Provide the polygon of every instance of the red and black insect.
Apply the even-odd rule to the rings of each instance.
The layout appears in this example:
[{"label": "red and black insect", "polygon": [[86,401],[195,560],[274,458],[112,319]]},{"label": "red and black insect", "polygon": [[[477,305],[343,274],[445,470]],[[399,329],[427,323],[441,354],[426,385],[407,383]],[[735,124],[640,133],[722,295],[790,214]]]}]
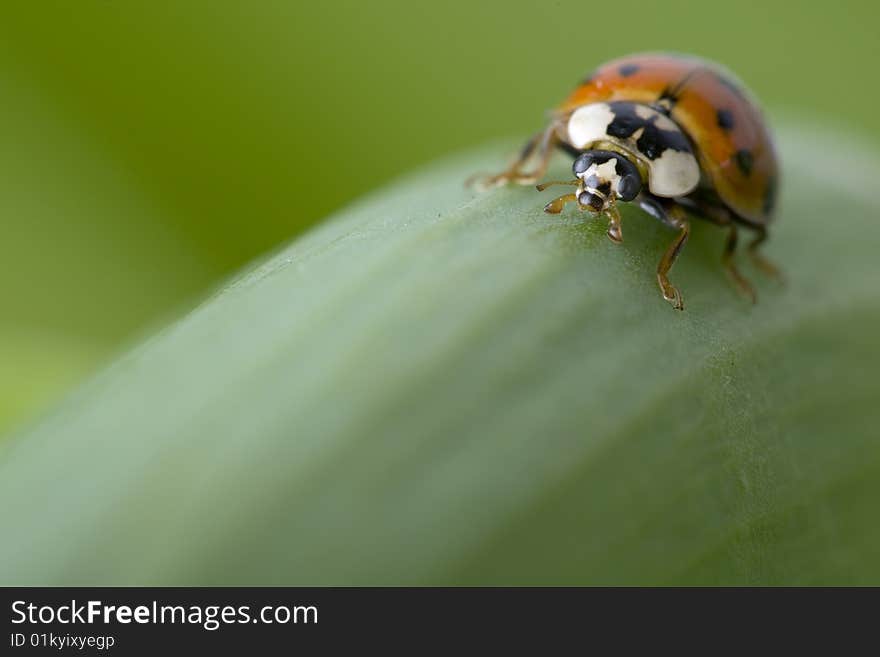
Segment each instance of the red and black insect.
[{"label": "red and black insect", "polygon": [[679,310],[683,308],[682,296],[666,277],[689,236],[691,216],[727,227],[729,231],[722,262],[739,288],[754,301],[754,289],[736,268],[733,257],[737,244],[737,226],[747,227],[756,233],[747,250],[757,265],[767,273],[778,277],[778,270],[756,251],[765,239],[774,208],[779,175],[777,159],[770,133],[754,99],[731,74],[712,63],[690,56],[663,54],[639,54],[608,62],[583,81],[553,113],[547,129],[531,138],[508,170],[482,180],[483,187],[508,183],[535,184],[544,174],[556,146],[574,156],[574,181],[540,183],[539,190],[555,184],[571,185],[577,189],[546,204],[545,212],[560,213],[567,202],[609,220],[608,236],[615,242],[623,241],[618,201],[632,202],[679,233],[657,266],[657,278],[663,297]]}]

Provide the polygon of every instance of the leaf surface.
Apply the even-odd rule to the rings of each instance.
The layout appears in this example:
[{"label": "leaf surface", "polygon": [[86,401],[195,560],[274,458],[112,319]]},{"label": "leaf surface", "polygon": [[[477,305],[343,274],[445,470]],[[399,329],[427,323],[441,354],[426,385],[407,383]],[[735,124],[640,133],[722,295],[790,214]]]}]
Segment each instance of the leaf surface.
[{"label": "leaf surface", "polygon": [[[876,249],[880,241],[879,204],[872,190],[880,176],[878,160],[841,136],[817,145],[815,126],[794,125],[780,135],[785,171],[780,212],[766,252],[787,272],[787,287],[767,281],[743,259],[742,271],[756,283],[761,301],[752,307],[727,282],[718,260],[725,234],[709,224],[699,224],[672,274],[688,307],[676,313],[660,298],[652,273],[672,234],[636,209],[624,211],[624,245],[608,242],[603,226],[571,211],[556,219],[540,212],[549,196],[524,187],[477,194],[461,186],[468,173],[497,168],[512,145],[492,146],[436,163],[366,198],[235,279],[197,309],[118,361],[35,426],[4,442],[0,456],[0,525],[9,528],[0,544],[0,580],[5,584],[613,584],[880,583],[880,440],[880,395],[875,368],[880,318]],[[562,157],[554,173],[566,175]]]}]

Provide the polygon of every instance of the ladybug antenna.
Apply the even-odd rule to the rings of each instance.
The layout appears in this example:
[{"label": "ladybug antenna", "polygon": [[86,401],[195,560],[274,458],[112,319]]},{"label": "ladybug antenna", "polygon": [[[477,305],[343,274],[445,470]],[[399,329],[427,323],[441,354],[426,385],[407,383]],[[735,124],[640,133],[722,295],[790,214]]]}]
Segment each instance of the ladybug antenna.
[{"label": "ladybug antenna", "polygon": [[550,181],[536,185],[536,189],[539,191],[543,191],[547,188],[551,186],[557,185],[576,186],[580,185],[581,181],[579,179],[575,179],[570,181]]}]

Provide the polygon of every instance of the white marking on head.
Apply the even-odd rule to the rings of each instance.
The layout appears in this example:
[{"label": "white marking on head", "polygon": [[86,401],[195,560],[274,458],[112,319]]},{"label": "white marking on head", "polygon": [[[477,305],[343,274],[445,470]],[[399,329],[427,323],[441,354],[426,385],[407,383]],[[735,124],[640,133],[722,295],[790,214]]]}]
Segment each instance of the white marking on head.
[{"label": "white marking on head", "polygon": [[595,186],[588,186],[587,189],[594,190],[600,185],[606,182],[611,183],[611,190],[617,191],[621,180],[621,176],[617,171],[617,160],[612,158],[601,164],[592,163],[585,171],[577,175],[581,180],[586,181],[595,177],[596,181]]},{"label": "white marking on head", "polygon": [[[617,171],[618,161],[614,158],[612,158],[601,164],[594,163],[578,176],[585,183],[592,178],[590,185],[584,184],[584,190],[589,194],[601,198],[605,207],[612,203],[616,200],[622,176]],[[607,193],[598,189],[605,183],[609,183],[609,189]],[[594,206],[593,211],[599,211]]]},{"label": "white marking on head", "polygon": [[591,168],[595,168],[595,174],[603,181],[608,181],[613,180],[619,177],[616,171],[617,163],[616,159],[612,158],[604,163],[598,165],[594,164]]}]

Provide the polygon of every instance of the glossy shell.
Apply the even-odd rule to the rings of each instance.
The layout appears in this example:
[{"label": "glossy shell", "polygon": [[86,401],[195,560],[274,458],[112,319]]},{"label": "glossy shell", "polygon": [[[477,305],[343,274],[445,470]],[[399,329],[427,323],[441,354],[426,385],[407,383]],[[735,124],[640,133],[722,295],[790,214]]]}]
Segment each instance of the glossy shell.
[{"label": "glossy shell", "polygon": [[707,185],[713,188],[723,202],[745,221],[762,226],[770,220],[774,206],[778,175],[778,163],[771,137],[759,109],[749,93],[732,75],[718,66],[697,58],[665,54],[644,54],[630,56],[604,64],[580,85],[557,109],[557,115],[568,117],[581,107],[602,102],[629,101],[662,109],[687,134],[693,145]]},{"label": "glossy shell", "polygon": [[684,196],[696,188],[700,180],[700,169],[688,139],[671,119],[664,114],[648,106],[624,101],[610,103],[595,103],[579,107],[569,117],[567,129],[569,143],[579,149],[587,149],[600,142],[615,144],[637,155],[648,171],[648,183],[650,191],[656,195],[666,197]]}]

